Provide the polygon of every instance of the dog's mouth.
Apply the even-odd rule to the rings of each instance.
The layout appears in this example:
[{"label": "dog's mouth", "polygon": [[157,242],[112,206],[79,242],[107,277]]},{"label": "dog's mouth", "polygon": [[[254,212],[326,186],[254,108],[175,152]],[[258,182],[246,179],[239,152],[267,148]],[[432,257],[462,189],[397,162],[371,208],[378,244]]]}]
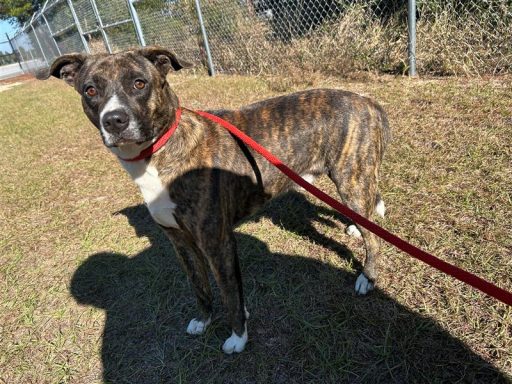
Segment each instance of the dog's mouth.
[{"label": "dog's mouth", "polygon": [[109,148],[122,148],[122,147],[135,144],[136,145],[140,145],[144,144],[147,140],[140,140],[126,139],[122,138],[112,142],[108,142],[104,141],[105,146]]},{"label": "dog's mouth", "polygon": [[146,137],[145,133],[139,131],[138,127],[134,129],[129,129],[125,131],[118,134],[109,134],[102,131],[102,138],[105,146],[109,148],[121,148],[127,146],[134,145],[138,145],[146,143],[147,141],[151,141],[151,138]]}]

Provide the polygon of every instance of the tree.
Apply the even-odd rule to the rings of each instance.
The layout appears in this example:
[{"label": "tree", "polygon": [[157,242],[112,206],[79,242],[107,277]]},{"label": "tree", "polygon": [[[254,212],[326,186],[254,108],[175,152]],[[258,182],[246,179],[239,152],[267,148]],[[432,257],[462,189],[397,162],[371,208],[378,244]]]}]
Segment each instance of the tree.
[{"label": "tree", "polygon": [[13,24],[21,25],[30,19],[35,12],[41,7],[45,0],[2,0],[0,3],[0,20],[7,20]]}]

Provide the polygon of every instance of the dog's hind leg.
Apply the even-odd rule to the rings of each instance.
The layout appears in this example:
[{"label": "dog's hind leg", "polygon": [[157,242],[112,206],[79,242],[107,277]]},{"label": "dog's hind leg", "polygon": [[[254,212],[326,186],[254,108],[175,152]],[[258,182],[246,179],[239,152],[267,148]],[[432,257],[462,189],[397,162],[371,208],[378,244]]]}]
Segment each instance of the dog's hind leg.
[{"label": "dog's hind leg", "polygon": [[198,306],[200,313],[198,317],[192,319],[189,323],[186,332],[193,335],[198,335],[203,333],[211,322],[213,297],[211,288],[208,277],[208,266],[204,257],[194,241],[191,235],[184,231],[171,228],[164,228],[165,232],[172,242],[183,269],[187,273],[196,297]]},{"label": "dog's hind leg", "polygon": [[[335,171],[330,174],[331,178],[336,185],[339,194],[343,203],[359,214],[371,220],[376,210],[378,203],[377,199],[379,195],[376,191],[377,187],[376,178],[373,178],[371,173],[368,172],[355,182],[345,182],[340,173]],[[363,271],[356,280],[355,291],[359,294],[364,295],[374,288],[375,282],[378,276],[377,265],[380,252],[380,241],[376,235],[357,224],[355,224],[357,230],[362,236],[365,243],[366,253],[366,257]]]},{"label": "dog's hind leg", "polygon": [[244,349],[248,339],[247,326],[248,313],[245,309],[241,274],[234,235],[231,229],[225,229],[219,240],[210,238],[207,250],[208,254],[207,257],[215,279],[220,289],[223,302],[227,309],[227,317],[232,329],[232,334],[224,343],[222,348],[225,353],[230,354],[234,352],[240,352]]},{"label": "dog's hind leg", "polygon": [[[357,228],[361,234],[365,243],[366,255],[363,271],[358,277],[356,281],[355,288],[356,293],[359,294],[364,295],[374,288],[378,275],[378,260],[380,253],[380,242],[377,236],[356,223]],[[352,195],[346,201],[349,207],[366,218],[371,219],[375,208],[374,201],[371,205],[364,201],[366,199]]]},{"label": "dog's hind leg", "polygon": [[[385,218],[386,207],[379,193],[378,192],[376,196],[375,213],[378,214],[381,218]],[[347,226],[346,231],[347,234],[356,238],[362,238],[362,235],[358,228],[355,224],[351,224]]]}]

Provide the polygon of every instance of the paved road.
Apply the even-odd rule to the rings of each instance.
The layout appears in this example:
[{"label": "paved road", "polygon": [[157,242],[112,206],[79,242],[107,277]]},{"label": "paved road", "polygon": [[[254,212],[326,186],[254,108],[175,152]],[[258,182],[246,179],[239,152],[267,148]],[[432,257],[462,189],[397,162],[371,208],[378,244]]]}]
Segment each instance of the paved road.
[{"label": "paved road", "polygon": [[12,64],[8,65],[0,66],[0,80],[2,79],[6,79],[12,77],[22,74],[23,74],[23,72],[18,64]]}]

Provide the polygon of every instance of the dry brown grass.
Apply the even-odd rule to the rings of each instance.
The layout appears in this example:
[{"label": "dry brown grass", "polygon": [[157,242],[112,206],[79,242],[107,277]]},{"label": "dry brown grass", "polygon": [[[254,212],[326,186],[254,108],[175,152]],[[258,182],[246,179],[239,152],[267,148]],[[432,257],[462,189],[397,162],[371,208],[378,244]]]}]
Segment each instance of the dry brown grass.
[{"label": "dry brown grass", "polygon": [[[207,334],[194,339],[183,332],[194,311],[194,298],[166,240],[150,221],[135,186],[101,145],[98,135],[82,113],[78,97],[72,89],[54,79],[46,82],[30,82],[0,94],[0,133],[3,139],[0,155],[0,269],[2,298],[0,305],[0,382],[11,383],[199,383],[374,383],[445,382],[498,383],[510,382],[512,371],[512,309],[412,259],[385,245],[379,289],[364,299],[353,294],[354,279],[362,261],[363,244],[346,236],[336,214],[315,200],[298,195],[287,196],[265,208],[257,218],[242,225],[237,231],[248,308],[251,313],[249,328],[250,341],[244,354],[226,357],[219,349],[229,331],[217,302],[217,314]],[[378,100],[388,112],[395,137],[384,160],[382,191],[389,210],[383,226],[438,256],[471,271],[507,289],[512,290],[512,228],[510,220],[512,201],[512,118],[511,78],[468,80],[447,79],[414,80],[380,76],[371,81],[343,81],[318,76],[307,84],[285,79],[179,76],[172,79],[184,105],[196,108],[235,107],[254,100],[310,86],[338,87],[366,94]],[[331,193],[335,191],[326,179],[317,184]]]},{"label": "dry brown grass", "polygon": [[285,42],[277,38],[271,38],[271,30],[267,23],[251,19],[249,24],[246,18],[236,18],[234,28],[237,32],[237,39],[226,44],[222,35],[217,42],[215,33],[211,35],[212,44],[220,47],[215,58],[220,69],[230,72],[249,73],[255,75],[295,74],[299,77],[310,76],[315,73],[346,76],[360,71],[403,72],[405,63],[407,41],[405,33],[397,19],[390,19],[385,26],[379,21],[371,18],[367,11],[361,7],[353,7],[335,22],[328,23],[304,37]]},{"label": "dry brown grass", "polygon": [[99,37],[91,38],[89,39],[88,44],[91,54],[96,54],[107,53],[107,50],[104,42],[101,36],[97,36]]},{"label": "dry brown grass", "polygon": [[418,70],[422,73],[427,74],[468,76],[509,73],[512,71],[512,46],[507,42],[512,41],[512,24],[510,16],[503,15],[495,20],[487,20],[485,14],[464,17],[453,10],[448,10],[431,19],[420,19],[418,25],[418,43],[417,58],[419,65]]},{"label": "dry brown grass", "polygon": [[[402,74],[408,71],[407,34],[407,21],[404,12],[398,12],[384,21],[375,16],[364,2],[347,8],[340,16],[305,35],[286,42],[274,36],[269,24],[256,18],[249,18],[245,15],[234,16],[232,21],[233,39],[227,39],[226,34],[218,33],[213,27],[210,33],[210,41],[215,50],[214,58],[218,68],[225,72],[272,75],[286,74],[304,77],[320,71],[323,75],[349,76],[362,71]],[[478,11],[478,7],[470,11],[462,11],[450,2],[434,11],[425,6],[420,7],[417,28],[417,71],[423,75],[445,75],[468,76],[510,73],[512,66],[512,20],[506,6],[489,11]]]}]

